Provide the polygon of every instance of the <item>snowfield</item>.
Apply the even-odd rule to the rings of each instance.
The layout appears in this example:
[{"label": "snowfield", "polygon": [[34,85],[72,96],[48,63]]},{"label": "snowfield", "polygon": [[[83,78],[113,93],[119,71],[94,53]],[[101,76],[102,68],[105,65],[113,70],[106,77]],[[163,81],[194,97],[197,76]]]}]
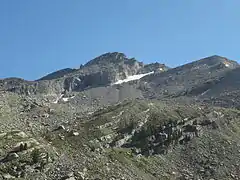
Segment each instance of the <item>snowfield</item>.
[{"label": "snowfield", "polygon": [[119,84],[120,84],[131,81],[137,80],[143,78],[143,77],[154,73],[154,71],[151,72],[143,74],[139,74],[127,77],[127,78],[122,80],[118,80],[118,81],[114,83],[114,85]]}]

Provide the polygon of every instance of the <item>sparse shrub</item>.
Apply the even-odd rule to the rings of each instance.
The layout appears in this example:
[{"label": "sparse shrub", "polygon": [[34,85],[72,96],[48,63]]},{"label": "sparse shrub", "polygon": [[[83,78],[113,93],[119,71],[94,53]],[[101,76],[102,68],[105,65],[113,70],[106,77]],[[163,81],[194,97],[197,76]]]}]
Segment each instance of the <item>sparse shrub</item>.
[{"label": "sparse shrub", "polygon": [[39,149],[34,149],[31,154],[32,162],[34,164],[38,163],[40,160],[40,155],[41,153]]}]

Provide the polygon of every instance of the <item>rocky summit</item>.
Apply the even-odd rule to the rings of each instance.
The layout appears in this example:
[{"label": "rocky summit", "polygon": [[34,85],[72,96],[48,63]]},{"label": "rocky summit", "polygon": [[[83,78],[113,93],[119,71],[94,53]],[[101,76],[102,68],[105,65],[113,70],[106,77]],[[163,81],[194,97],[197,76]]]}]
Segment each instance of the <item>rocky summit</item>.
[{"label": "rocky summit", "polygon": [[240,67],[237,62],[216,55],[201,59],[175,68],[171,68],[158,62],[150,64],[145,64],[133,58],[128,58],[124,53],[114,52],[104,54],[75,69],[67,68],[54,72],[34,81],[29,81],[18,78],[0,79],[0,179],[55,180],[172,180],[199,180],[240,179]]}]

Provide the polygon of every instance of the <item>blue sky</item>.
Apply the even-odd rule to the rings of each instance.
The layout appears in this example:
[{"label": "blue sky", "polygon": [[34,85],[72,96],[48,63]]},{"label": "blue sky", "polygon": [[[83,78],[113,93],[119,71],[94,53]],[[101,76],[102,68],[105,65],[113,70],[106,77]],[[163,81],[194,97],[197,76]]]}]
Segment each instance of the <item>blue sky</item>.
[{"label": "blue sky", "polygon": [[107,52],[124,52],[127,56],[135,58],[146,63],[158,61],[173,67],[179,65],[208,56],[216,54],[220,55],[236,60],[240,60],[240,52],[239,48],[240,38],[240,0],[67,0],[0,0],[0,78],[17,76],[30,80],[36,79],[48,73],[62,68],[71,67],[75,68],[100,55]]}]

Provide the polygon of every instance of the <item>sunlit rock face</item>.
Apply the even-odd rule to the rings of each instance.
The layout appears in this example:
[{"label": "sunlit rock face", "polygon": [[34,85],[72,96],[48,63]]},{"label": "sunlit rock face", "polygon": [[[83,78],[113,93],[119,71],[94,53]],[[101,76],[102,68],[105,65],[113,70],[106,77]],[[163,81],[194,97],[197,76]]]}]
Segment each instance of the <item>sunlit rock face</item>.
[{"label": "sunlit rock face", "polygon": [[81,65],[79,69],[74,69],[68,68],[56,71],[45,76],[36,81],[27,81],[20,79],[16,78],[12,78],[6,79],[1,81],[1,87],[6,90],[22,94],[58,94],[63,92],[67,92],[82,91],[87,89],[110,85],[121,81],[125,82],[129,77],[136,76],[131,80],[139,80],[140,78],[153,72],[162,72],[168,69],[165,65],[157,63],[149,64],[145,65],[144,63],[138,61],[134,58],[129,58],[123,53],[114,52],[112,53],[106,53],[100,56],[95,58],[84,65]]}]

